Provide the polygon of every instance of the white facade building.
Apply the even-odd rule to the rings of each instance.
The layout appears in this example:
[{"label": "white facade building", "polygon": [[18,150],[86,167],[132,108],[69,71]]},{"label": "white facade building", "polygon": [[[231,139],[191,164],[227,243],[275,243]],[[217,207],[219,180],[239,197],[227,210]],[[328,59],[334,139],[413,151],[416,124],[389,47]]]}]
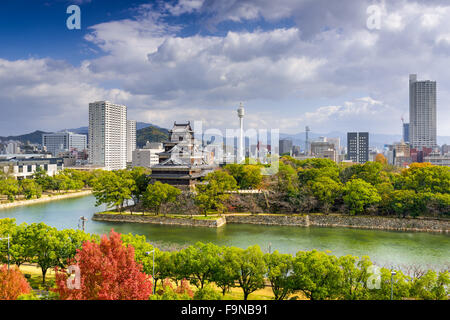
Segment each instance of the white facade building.
[{"label": "white facade building", "polygon": [[97,166],[101,166],[108,170],[117,170],[126,168],[127,156],[127,106],[114,104],[108,101],[98,101],[89,104],[89,163]]},{"label": "white facade building", "polygon": [[149,168],[159,163],[159,153],[164,152],[163,143],[151,143],[147,142],[143,149],[137,149],[132,152],[132,167],[144,167]]},{"label": "white facade building", "polygon": [[133,159],[133,153],[136,149],[136,121],[134,120],[127,120],[127,163],[131,163]]},{"label": "white facade building", "polygon": [[409,109],[409,115],[410,119],[409,128],[409,142],[413,148],[418,148],[425,147],[432,148],[436,147],[437,124],[436,113],[436,81],[417,81],[417,75],[411,73],[409,83],[409,92],[410,96],[409,100],[410,104]]},{"label": "white facade building", "polygon": [[11,142],[7,144],[6,149],[6,154],[19,154],[20,152],[20,147],[18,142]]},{"label": "white facade building", "polygon": [[48,152],[51,152],[53,156],[57,156],[60,152],[72,151],[76,150],[81,152],[87,149],[87,136],[82,134],[77,134],[70,132],[60,132],[56,133],[42,134],[42,144]]}]

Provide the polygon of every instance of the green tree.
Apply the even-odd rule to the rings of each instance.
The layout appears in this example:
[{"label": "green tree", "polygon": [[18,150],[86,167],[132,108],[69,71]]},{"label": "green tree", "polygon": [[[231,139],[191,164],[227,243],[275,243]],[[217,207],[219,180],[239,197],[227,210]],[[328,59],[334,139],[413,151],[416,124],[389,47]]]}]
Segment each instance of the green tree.
[{"label": "green tree", "polygon": [[420,277],[413,280],[411,291],[411,296],[427,300],[448,300],[448,294],[447,289],[450,284],[450,273],[446,271],[438,273],[432,270],[428,270],[425,274]]},{"label": "green tree", "polygon": [[274,300],[282,300],[287,298],[293,291],[293,287],[292,278],[290,274],[292,270],[293,266],[293,259],[292,255],[288,254],[281,254],[277,251],[272,253],[268,253],[264,255],[264,260],[268,270],[267,277],[271,284],[274,295]]},{"label": "green tree", "polygon": [[105,171],[93,180],[93,194],[96,199],[96,206],[103,204],[105,204],[109,207],[114,206],[121,212],[123,208],[125,200],[131,199],[132,191],[134,187],[134,182],[130,175],[129,175],[124,172]]},{"label": "green tree", "polygon": [[238,282],[240,287],[243,291],[244,297],[244,301],[248,299],[249,294],[259,289],[264,288],[264,277],[267,270],[264,260],[264,256],[259,246],[255,245],[246,249],[236,248],[231,248],[232,253],[234,260],[234,266],[236,269],[238,276]]},{"label": "green tree", "polygon": [[234,260],[235,254],[234,249],[225,246],[220,248],[220,251],[218,255],[218,263],[216,268],[213,273],[212,280],[222,291],[223,297],[230,288],[234,286],[239,277],[239,271]]},{"label": "green tree", "polygon": [[187,278],[191,278],[191,283],[198,288],[203,288],[205,284],[213,279],[213,275],[219,264],[219,260],[218,256],[220,251],[219,247],[211,243],[205,244],[199,242],[192,246],[191,246],[179,252],[179,259],[184,261],[184,267],[185,271],[183,276]]},{"label": "green tree", "polygon": [[[338,263],[343,272],[342,287],[340,297],[346,300],[363,300],[369,298],[368,285],[371,275],[374,275],[374,266],[370,260],[370,258],[366,256],[360,258],[350,255],[346,255],[338,258]],[[371,284],[376,285],[376,282]]]},{"label": "green tree", "polygon": [[361,179],[354,179],[349,181],[345,184],[343,197],[344,203],[348,206],[350,214],[354,215],[364,213],[368,206],[376,204],[380,202],[381,198],[377,191],[375,187]]},{"label": "green tree", "polygon": [[176,201],[177,196],[181,194],[181,190],[168,184],[166,184],[156,181],[155,183],[147,186],[147,189],[143,195],[142,200],[144,208],[154,208],[156,215],[159,215],[162,206]]},{"label": "green tree", "polygon": [[6,178],[8,179],[0,180],[0,194],[7,196],[7,199],[12,202],[16,199],[16,197],[19,193],[20,190],[18,181],[12,178]]},{"label": "green tree", "polygon": [[30,239],[31,246],[30,250],[32,257],[31,262],[35,263],[42,269],[43,284],[45,284],[45,279],[48,269],[61,265],[61,255],[60,257],[61,249],[65,246],[62,242],[57,229],[46,225],[43,223],[34,223],[27,226],[25,232],[27,233],[26,237]]},{"label": "green tree", "polygon": [[255,189],[259,188],[262,182],[262,177],[261,170],[260,166],[256,165],[229,164],[224,167],[225,172],[226,171],[234,177],[240,189]]},{"label": "green tree", "polygon": [[319,202],[321,206],[325,213],[327,213],[333,205],[335,201],[341,194],[342,189],[342,185],[329,177],[325,176],[320,176],[315,180],[308,183],[309,188],[314,196]]},{"label": "green tree", "polygon": [[134,181],[135,187],[132,191],[132,197],[134,204],[139,204],[141,200],[141,199],[146,191],[151,179],[150,178],[150,170],[146,168],[142,167],[134,167],[130,172],[131,176]]},{"label": "green tree", "polygon": [[195,292],[193,300],[221,300],[222,298],[222,296],[217,292],[209,285],[199,289]]},{"label": "green tree", "polygon": [[294,288],[303,292],[308,299],[315,300],[333,299],[338,298],[342,290],[343,272],[338,263],[338,259],[336,257],[323,252],[313,250],[305,252],[301,251],[297,253],[293,263],[293,278]]},{"label": "green tree", "polygon": [[25,179],[20,181],[20,188],[21,192],[25,197],[27,200],[31,199],[35,197],[40,198],[42,194],[42,187],[33,180],[29,179]]},{"label": "green tree", "polygon": [[33,175],[33,178],[36,183],[42,187],[42,190],[53,190],[53,181],[52,177],[48,176],[47,172],[39,166],[40,167],[37,167]]},{"label": "green tree", "polygon": [[208,210],[215,209],[222,213],[225,208],[225,202],[230,196],[229,192],[237,189],[237,184],[235,179],[225,171],[218,170],[210,173],[206,176],[203,184],[196,185],[196,194],[194,200],[196,204],[204,215],[207,216]]}]

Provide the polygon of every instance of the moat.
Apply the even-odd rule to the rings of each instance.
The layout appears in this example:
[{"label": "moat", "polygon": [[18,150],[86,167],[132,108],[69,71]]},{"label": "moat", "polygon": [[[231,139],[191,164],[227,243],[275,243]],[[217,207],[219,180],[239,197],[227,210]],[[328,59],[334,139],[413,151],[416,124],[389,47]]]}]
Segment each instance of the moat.
[{"label": "moat", "polygon": [[86,216],[89,220],[86,225],[86,232],[101,234],[107,232],[112,228],[119,232],[145,235],[149,241],[166,245],[175,245],[180,246],[192,244],[198,241],[214,243],[218,245],[236,246],[244,248],[257,243],[265,252],[277,250],[281,252],[294,254],[301,250],[329,250],[334,254],[339,256],[349,254],[360,256],[367,255],[380,266],[398,266],[414,264],[439,269],[450,269],[450,235],[440,233],[408,232],[356,229],[345,228],[273,226],[241,224],[228,224],[218,229],[193,227],[171,226],[147,224],[100,222],[91,220],[93,214],[104,209],[103,207],[95,207],[95,198],[91,196],[82,197],[0,210],[0,218],[15,218],[18,223],[42,222],[60,229],[70,228],[77,229],[80,216]]}]

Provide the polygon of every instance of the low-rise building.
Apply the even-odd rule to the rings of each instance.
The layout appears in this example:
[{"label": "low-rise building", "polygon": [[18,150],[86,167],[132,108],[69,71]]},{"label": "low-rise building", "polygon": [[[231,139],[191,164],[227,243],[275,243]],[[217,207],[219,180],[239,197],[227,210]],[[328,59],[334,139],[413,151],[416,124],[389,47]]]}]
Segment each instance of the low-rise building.
[{"label": "low-rise building", "polygon": [[163,143],[152,143],[148,142],[142,149],[137,149],[132,152],[132,167],[144,167],[149,168],[159,163],[159,153],[164,152]]},{"label": "low-rise building", "polygon": [[11,158],[6,158],[0,159],[0,170],[6,173],[10,173],[13,177],[19,180],[24,179],[32,178],[38,167],[42,169],[42,170],[46,171],[49,176],[53,176],[59,171],[64,169],[64,160],[61,158],[47,158],[25,157],[20,158],[16,157]]}]

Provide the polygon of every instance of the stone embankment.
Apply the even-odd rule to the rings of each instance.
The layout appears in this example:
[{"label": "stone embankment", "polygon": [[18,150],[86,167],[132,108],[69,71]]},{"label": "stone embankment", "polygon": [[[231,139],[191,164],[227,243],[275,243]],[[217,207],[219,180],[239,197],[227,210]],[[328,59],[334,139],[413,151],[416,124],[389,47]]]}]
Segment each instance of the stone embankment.
[{"label": "stone embankment", "polygon": [[220,227],[226,223],[225,219],[223,218],[203,220],[186,217],[187,218],[171,217],[147,216],[140,214],[133,214],[135,215],[125,214],[95,213],[92,220],[97,221],[120,222],[145,223],[167,225],[191,226],[198,227],[207,227],[216,228]]},{"label": "stone embankment", "polygon": [[101,221],[122,222],[149,223],[156,224],[193,226],[218,228],[226,224],[249,224],[308,227],[310,226],[335,227],[370,229],[404,231],[441,232],[448,233],[450,230],[450,220],[446,219],[416,218],[400,218],[369,216],[350,216],[333,214],[325,215],[321,214],[297,215],[287,215],[265,214],[252,215],[248,214],[229,214],[217,219],[205,220],[192,219],[188,217],[184,218],[178,217],[160,217],[137,215],[106,214],[98,213],[94,215],[93,220]]},{"label": "stone embankment", "polygon": [[373,229],[401,231],[447,232],[450,232],[450,220],[446,219],[414,218],[400,218],[373,216],[353,216],[332,214],[326,215],[320,214],[298,215],[262,215],[226,215],[226,223],[260,224],[265,225],[292,226],[302,226],[307,227],[311,226],[334,227]]},{"label": "stone embankment", "polygon": [[93,192],[90,190],[82,190],[84,191],[75,192],[71,192],[63,194],[53,195],[42,195],[42,197],[37,199],[23,200],[12,202],[0,204],[0,210],[3,209],[16,207],[21,206],[30,205],[48,202],[53,201],[66,199],[84,196],[90,195]]}]

